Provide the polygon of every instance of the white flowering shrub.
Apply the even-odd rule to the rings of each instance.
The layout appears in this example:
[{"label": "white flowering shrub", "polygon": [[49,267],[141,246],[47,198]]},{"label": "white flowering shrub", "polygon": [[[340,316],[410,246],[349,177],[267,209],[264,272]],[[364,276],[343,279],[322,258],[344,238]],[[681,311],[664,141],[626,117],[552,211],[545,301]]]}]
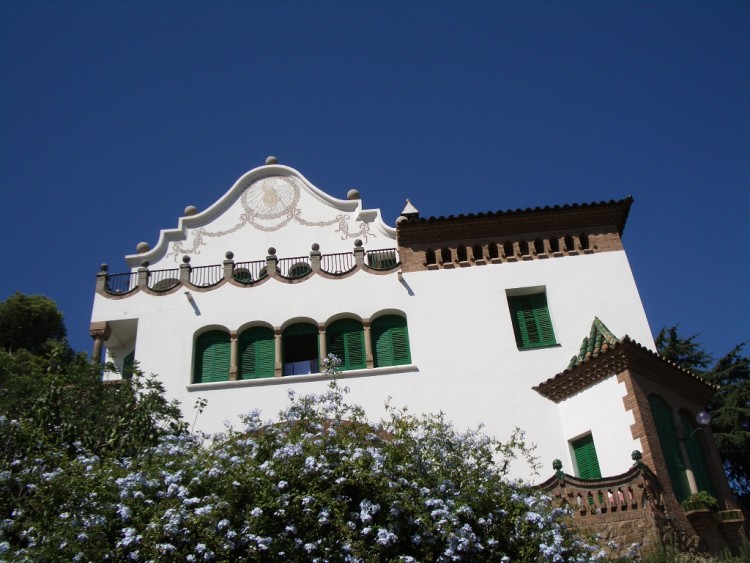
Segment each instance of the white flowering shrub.
[{"label": "white flowering shrub", "polygon": [[[599,558],[597,551],[581,542],[566,526],[566,515],[530,489],[506,479],[507,467],[514,461],[534,462],[519,431],[505,444],[475,431],[459,433],[440,415],[417,417],[391,408],[389,417],[377,425],[367,421],[361,408],[345,403],[345,392],[335,384],[321,396],[290,397],[290,403],[275,422],[264,421],[256,411],[243,417],[242,426],[211,437],[176,431],[161,435],[157,443],[130,457],[92,454],[79,444],[73,455],[64,450],[34,450],[32,437],[20,421],[0,416],[0,436],[7,449],[0,468],[0,490],[13,492],[3,501],[0,528],[0,560],[138,561],[580,561]],[[25,443],[16,456],[8,455],[13,441]]]}]

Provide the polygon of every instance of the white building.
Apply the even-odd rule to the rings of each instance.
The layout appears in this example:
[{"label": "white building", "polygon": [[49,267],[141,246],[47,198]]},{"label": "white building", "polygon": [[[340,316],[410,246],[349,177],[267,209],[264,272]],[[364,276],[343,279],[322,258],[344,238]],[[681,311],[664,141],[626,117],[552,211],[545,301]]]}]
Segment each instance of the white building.
[{"label": "white building", "polygon": [[[682,480],[675,493],[680,500],[707,481],[716,496],[730,498],[715,447],[699,462],[690,447],[712,448],[711,433],[682,439],[677,460],[659,447],[671,439],[658,425],[665,412],[680,436],[711,396],[711,387],[655,356],[652,334],[620,239],[632,200],[422,219],[409,202],[394,228],[384,223],[378,210],[366,209],[356,190],[339,200],[316,188],[298,172],[271,159],[244,175],[213,205],[201,213],[189,207],[175,229],[163,230],[153,248],[141,242],[138,254],[125,257],[131,273],[111,275],[104,266],[98,276],[92,319],[96,357],[105,345],[109,358],[122,368],[134,357],[144,372],[159,374],[170,398],[177,398],[188,412],[199,396],[209,401],[198,422],[202,430],[217,431],[255,407],[271,418],[287,403],[287,390],[303,393],[324,391],[329,378],[319,372],[319,360],[334,351],[343,361],[340,378],[351,390],[350,400],[363,406],[373,419],[382,416],[386,399],[413,412],[445,412],[459,429],[484,424],[487,432],[503,440],[517,427],[525,430],[545,466],[559,458],[567,472],[586,479],[625,473],[632,467],[631,451],[642,450],[644,462],[662,479]],[[515,476],[537,480],[519,465]]]}]

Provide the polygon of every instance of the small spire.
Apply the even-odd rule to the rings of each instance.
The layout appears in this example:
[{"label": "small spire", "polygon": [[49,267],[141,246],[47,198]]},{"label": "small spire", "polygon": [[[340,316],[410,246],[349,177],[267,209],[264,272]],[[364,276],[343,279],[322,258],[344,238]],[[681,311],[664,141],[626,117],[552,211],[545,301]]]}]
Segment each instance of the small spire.
[{"label": "small spire", "polygon": [[406,203],[404,208],[401,213],[401,215],[410,218],[419,218],[419,212],[412,204],[409,199],[406,199]]}]

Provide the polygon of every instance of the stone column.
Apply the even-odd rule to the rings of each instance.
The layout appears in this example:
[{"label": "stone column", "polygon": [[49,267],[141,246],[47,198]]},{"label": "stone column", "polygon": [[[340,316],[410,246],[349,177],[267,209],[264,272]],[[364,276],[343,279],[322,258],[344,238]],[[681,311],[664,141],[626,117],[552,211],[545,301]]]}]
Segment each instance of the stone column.
[{"label": "stone column", "polygon": [[283,373],[282,342],[282,330],[279,328],[274,328],[275,348],[275,356],[274,377],[282,377]]},{"label": "stone column", "polygon": [[149,261],[143,261],[141,267],[139,267],[137,271],[138,275],[137,286],[141,290],[146,288],[148,285],[149,270],[148,269]]},{"label": "stone column", "polygon": [[187,287],[190,282],[191,265],[189,264],[190,260],[190,256],[186,255],[182,259],[183,263],[179,267],[179,281],[183,287]]},{"label": "stone column", "polygon": [[366,364],[366,368],[374,368],[374,360],[372,352],[371,331],[371,324],[369,318],[364,320],[363,319],[364,342],[365,346]]},{"label": "stone column", "polygon": [[356,266],[359,268],[364,268],[364,258],[365,252],[362,246],[362,242],[359,238],[354,241],[355,247],[353,251]]},{"label": "stone column", "polygon": [[322,373],[322,360],[327,357],[326,329],[326,325],[322,323],[318,325],[319,333],[319,362],[318,371]]},{"label": "stone column", "polygon": [[238,378],[238,335],[237,331],[230,331],[230,357],[229,380],[232,381],[236,381]]},{"label": "stone column", "polygon": [[311,268],[313,272],[319,273],[321,268],[321,253],[319,250],[319,246],[316,242],[312,246],[312,251],[310,252]]},{"label": "stone column", "polygon": [[233,276],[234,263],[233,259],[234,255],[231,251],[227,251],[225,255],[226,259],[223,262],[223,276],[225,280],[231,280]]},{"label": "stone column", "polygon": [[92,356],[92,363],[98,364],[102,364],[102,356],[103,344],[109,337],[111,333],[111,328],[106,320],[99,322],[92,322],[90,325],[90,334],[94,341]]},{"label": "stone column", "polygon": [[102,294],[106,293],[107,287],[107,278],[108,266],[105,262],[100,265],[100,270],[96,276],[96,286],[95,291]]}]

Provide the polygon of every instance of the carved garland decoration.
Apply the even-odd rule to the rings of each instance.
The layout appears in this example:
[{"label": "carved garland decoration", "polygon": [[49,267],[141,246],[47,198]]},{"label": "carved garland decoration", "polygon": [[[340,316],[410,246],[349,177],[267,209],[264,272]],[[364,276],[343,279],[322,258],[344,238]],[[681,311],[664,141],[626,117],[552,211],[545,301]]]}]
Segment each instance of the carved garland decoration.
[{"label": "carved garland decoration", "polygon": [[362,238],[366,244],[369,237],[375,237],[375,234],[370,232],[370,224],[364,221],[359,223],[359,229],[355,232],[350,231],[349,215],[339,214],[333,219],[326,221],[309,221],[302,217],[302,210],[298,207],[301,192],[299,179],[292,177],[281,177],[276,176],[261,179],[249,185],[241,195],[240,202],[244,211],[239,217],[238,223],[229,229],[221,231],[208,231],[204,228],[195,229],[190,232],[193,237],[192,248],[187,249],[183,247],[183,241],[177,241],[172,244],[172,250],[167,256],[173,256],[176,263],[180,254],[200,254],[200,247],[206,245],[205,237],[218,238],[235,232],[247,225],[264,232],[275,232],[291,222],[296,222],[304,226],[317,227],[325,227],[338,224],[335,233],[342,233],[341,239]]}]

